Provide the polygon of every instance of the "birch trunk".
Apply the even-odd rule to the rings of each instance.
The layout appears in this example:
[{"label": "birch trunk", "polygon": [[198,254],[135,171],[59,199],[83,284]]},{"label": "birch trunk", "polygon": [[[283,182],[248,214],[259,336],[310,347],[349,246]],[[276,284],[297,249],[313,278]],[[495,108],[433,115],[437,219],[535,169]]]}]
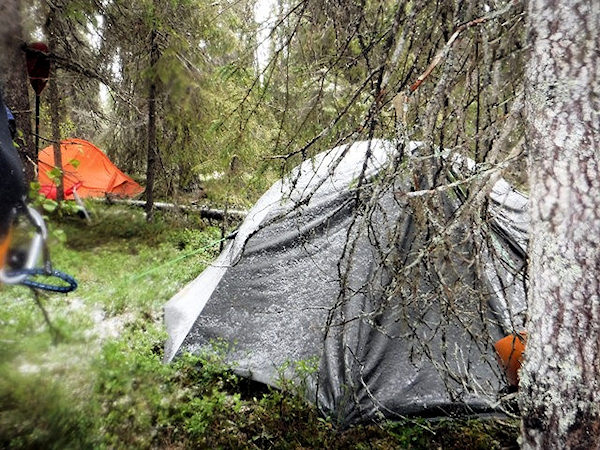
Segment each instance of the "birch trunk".
[{"label": "birch trunk", "polygon": [[599,289],[600,267],[600,170],[599,162],[600,90],[600,2],[585,0],[558,1],[532,0],[529,4],[531,55],[526,77],[531,205],[531,227],[529,281],[529,337],[524,365],[521,374],[522,448],[600,448],[600,306]]}]

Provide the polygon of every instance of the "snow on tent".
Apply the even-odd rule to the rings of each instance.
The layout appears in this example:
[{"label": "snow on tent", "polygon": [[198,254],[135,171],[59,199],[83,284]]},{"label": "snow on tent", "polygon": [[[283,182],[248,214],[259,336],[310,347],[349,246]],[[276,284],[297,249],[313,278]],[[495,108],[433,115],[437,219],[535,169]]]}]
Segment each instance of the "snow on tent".
[{"label": "snow on tent", "polygon": [[[526,211],[527,198],[500,178],[488,196],[485,221],[478,227],[455,224],[441,227],[453,245],[452,252],[445,253],[433,245],[414,206],[425,198],[402,195],[414,189],[413,178],[398,176],[399,161],[417,157],[419,144],[411,143],[402,160],[396,146],[387,141],[374,140],[336,148],[304,162],[286,178],[276,183],[260,198],[238,230],[237,236],[212,265],[169,301],[164,310],[169,337],[164,354],[167,362],[182,352],[206,352],[217,340],[231,343],[227,358],[237,373],[276,387],[284,367],[290,368],[285,376],[300,377],[293,369],[296,362],[318,361],[317,370],[306,379],[307,395],[323,412],[345,424],[384,417],[395,418],[411,415],[437,416],[458,413],[488,413],[503,409],[507,380],[495,356],[493,343],[506,334],[524,329],[525,294],[523,280],[528,218]],[[460,188],[433,191],[450,224],[461,206]],[[427,189],[426,173],[419,182],[421,189]],[[432,175],[441,173],[431,165]],[[460,165],[458,160],[448,166]]]},{"label": "snow on tent", "polygon": [[[89,142],[81,139],[68,139],[61,142],[60,148],[64,174],[63,179],[65,194],[65,198],[74,198],[72,193],[74,186],[79,197],[102,197],[109,194],[121,197],[132,197],[140,193],[144,190],[139,184],[119,170],[100,149]],[[38,175],[42,193],[50,198],[56,198],[56,187],[48,173],[54,168],[54,153],[53,146],[48,146],[39,152],[38,159]]]}]

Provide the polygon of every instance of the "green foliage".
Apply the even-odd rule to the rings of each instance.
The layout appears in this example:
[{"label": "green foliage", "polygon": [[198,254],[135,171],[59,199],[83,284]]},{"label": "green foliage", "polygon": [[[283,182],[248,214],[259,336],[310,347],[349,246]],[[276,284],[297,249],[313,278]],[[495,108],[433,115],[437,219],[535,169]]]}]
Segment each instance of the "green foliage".
[{"label": "green foliage", "polygon": [[[115,84],[132,98],[131,102],[114,102],[107,111],[112,123],[110,133],[102,134],[102,143],[116,163],[131,173],[144,173],[146,158],[145,124],[140,128],[140,111],[146,111],[148,86],[152,82],[156,86],[157,134],[160,168],[156,182],[159,195],[165,197],[197,193],[199,186],[205,187],[202,180],[216,172],[226,174],[221,185],[208,187],[210,199],[221,204],[250,205],[270,183],[274,177],[262,177],[260,189],[245,190],[245,183],[269,151],[270,135],[274,119],[267,109],[261,107],[251,119],[235,109],[247,95],[255,99],[258,93],[248,92],[253,80],[252,26],[245,26],[252,2],[241,1],[227,6],[207,1],[167,0],[153,0],[140,2],[114,1],[101,12],[111,30],[105,37],[104,46],[110,48],[110,57],[101,61],[106,71],[114,71],[116,57],[120,71]],[[157,37],[160,56],[156,64],[150,67],[148,37],[153,29],[159,33]],[[239,163],[234,171],[230,169],[235,154]]]},{"label": "green foliage", "polygon": [[92,403],[84,402],[70,391],[60,380],[50,379],[43,373],[23,373],[3,364],[0,368],[0,448],[27,449],[41,448],[54,449],[82,449],[95,447],[95,439],[98,435],[97,424],[93,421],[97,415]]},{"label": "green foliage", "polygon": [[289,361],[278,368],[278,375],[277,387],[282,391],[291,396],[296,398],[302,402],[309,395],[308,387],[313,379],[318,373],[320,358],[315,356],[304,360],[294,361]]},{"label": "green foliage", "polygon": [[[40,185],[38,181],[30,183],[29,199],[32,205],[40,210],[45,214],[56,215],[62,217],[76,215],[81,209],[79,205],[74,201],[70,200],[64,200],[61,202],[48,198],[40,192]],[[57,174],[61,174],[59,170]]]},{"label": "green foliage", "polygon": [[62,174],[62,170],[56,167],[54,167],[46,173],[48,174],[48,175],[51,180],[54,184],[59,185],[61,181]]},{"label": "green foliage", "polygon": [[164,416],[172,404],[178,404],[173,397],[179,387],[170,380],[174,368],[161,363],[159,350],[165,335],[159,332],[155,326],[138,322],[134,324],[122,339],[106,344],[95,364],[96,374],[95,393],[101,404],[102,415],[100,420],[105,434],[104,441],[107,446],[113,448],[148,448],[152,442],[160,416]]},{"label": "green foliage", "polygon": [[76,159],[71,159],[67,164],[71,165],[73,168],[77,169],[79,167],[80,163],[80,161]]},{"label": "green foliage", "polygon": [[420,419],[390,423],[386,426],[386,430],[395,440],[401,448],[410,449],[419,449],[430,448],[434,444],[440,448],[458,450],[462,449],[483,450],[518,448],[514,439],[518,434],[518,422],[514,420],[451,420],[445,419],[438,421],[430,422]]}]

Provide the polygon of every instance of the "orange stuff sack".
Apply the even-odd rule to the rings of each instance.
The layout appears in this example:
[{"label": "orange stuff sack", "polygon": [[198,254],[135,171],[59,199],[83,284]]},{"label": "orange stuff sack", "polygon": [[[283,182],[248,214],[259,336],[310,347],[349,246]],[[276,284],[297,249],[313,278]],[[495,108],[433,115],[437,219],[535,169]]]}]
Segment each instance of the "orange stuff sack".
[{"label": "orange stuff sack", "polygon": [[[81,198],[90,197],[101,197],[110,194],[120,197],[133,197],[143,192],[144,188],[118,169],[101,150],[89,142],[81,139],[69,139],[61,142],[61,152],[63,168],[63,181],[66,199],[73,199],[72,187],[77,184],[77,193]],[[57,191],[48,173],[54,168],[54,151],[51,145],[38,152],[38,178],[42,187],[41,192],[50,197]]]},{"label": "orange stuff sack", "polygon": [[498,355],[499,361],[506,374],[508,383],[512,386],[518,386],[519,382],[519,371],[521,367],[522,356],[525,349],[527,336],[526,332],[521,332],[518,334],[511,334],[497,341],[494,346]]}]

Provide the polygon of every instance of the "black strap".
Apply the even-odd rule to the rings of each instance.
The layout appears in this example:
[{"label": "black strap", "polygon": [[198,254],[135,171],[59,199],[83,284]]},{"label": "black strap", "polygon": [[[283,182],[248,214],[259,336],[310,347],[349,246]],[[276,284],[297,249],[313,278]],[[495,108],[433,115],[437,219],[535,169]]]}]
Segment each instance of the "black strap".
[{"label": "black strap", "polygon": [[27,189],[24,176],[22,163],[15,148],[10,134],[7,114],[1,93],[0,94],[0,237],[4,236],[7,232],[11,224],[17,209],[23,204],[27,194]]},{"label": "black strap", "polygon": [[[8,232],[17,213],[22,212],[27,213],[26,201],[27,189],[22,164],[11,137],[6,109],[0,92],[0,239],[4,237]],[[46,268],[34,268],[18,270],[6,273],[10,277],[20,275],[27,275],[26,279],[18,283],[32,288],[63,293],[71,292],[77,288],[77,283],[74,278],[62,272],[50,268],[47,252],[44,256]],[[48,276],[62,280],[66,284],[50,284],[34,280],[34,276]],[[34,225],[36,220],[31,220]],[[48,250],[44,247],[44,253]]]}]

